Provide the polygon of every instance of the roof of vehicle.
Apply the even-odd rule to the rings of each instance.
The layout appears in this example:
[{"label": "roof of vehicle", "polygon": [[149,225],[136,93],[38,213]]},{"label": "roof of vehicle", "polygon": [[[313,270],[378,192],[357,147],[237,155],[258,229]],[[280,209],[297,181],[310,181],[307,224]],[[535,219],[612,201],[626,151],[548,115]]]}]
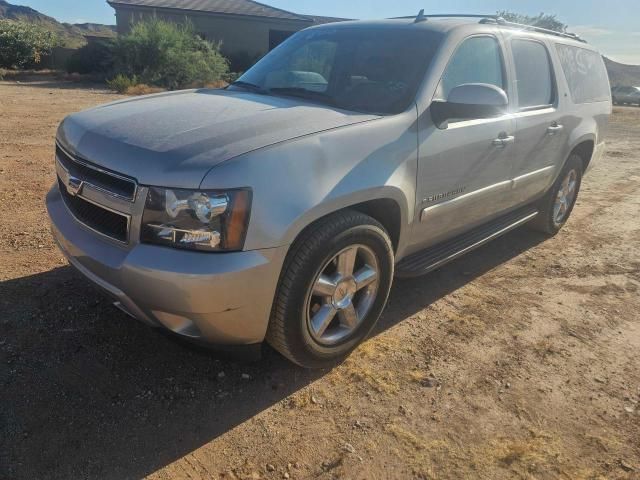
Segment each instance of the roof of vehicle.
[{"label": "roof of vehicle", "polygon": [[541,35],[565,42],[575,42],[576,45],[592,49],[586,42],[576,35],[548,30],[533,26],[508,22],[501,18],[494,15],[493,16],[452,14],[453,15],[437,15],[433,16],[425,15],[421,17],[404,17],[381,20],[359,20],[342,22],[338,24],[324,25],[314,28],[409,28],[422,29],[444,33],[461,28],[468,28],[471,34],[474,30],[483,30],[483,27],[491,27],[503,29],[515,32],[523,32]]}]

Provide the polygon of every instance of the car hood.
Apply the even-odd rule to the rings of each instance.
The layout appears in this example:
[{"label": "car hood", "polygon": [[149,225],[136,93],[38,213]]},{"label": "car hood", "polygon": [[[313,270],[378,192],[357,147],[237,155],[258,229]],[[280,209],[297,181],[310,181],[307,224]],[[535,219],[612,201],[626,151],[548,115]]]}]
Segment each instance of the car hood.
[{"label": "car hood", "polygon": [[375,116],[340,110],[296,99],[263,95],[246,92],[207,89],[159,94],[116,102],[68,116],[58,130],[58,140],[63,147],[85,160],[113,171],[135,178],[140,184],[183,188],[197,188],[208,171],[216,165],[243,154],[298,137],[379,118]]}]

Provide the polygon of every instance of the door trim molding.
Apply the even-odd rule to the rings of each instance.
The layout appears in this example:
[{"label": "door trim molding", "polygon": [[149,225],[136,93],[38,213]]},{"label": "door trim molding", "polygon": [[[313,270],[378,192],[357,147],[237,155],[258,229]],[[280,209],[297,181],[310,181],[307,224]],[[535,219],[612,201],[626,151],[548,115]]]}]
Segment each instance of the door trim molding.
[{"label": "door trim molding", "polygon": [[524,184],[535,180],[539,177],[543,177],[549,175],[555,168],[554,164],[508,180],[503,181],[469,192],[459,196],[425,208],[421,210],[420,223],[428,221],[435,214],[446,213],[448,209],[452,212],[466,203],[481,201],[483,196],[496,194],[501,190],[506,192],[517,188]]}]

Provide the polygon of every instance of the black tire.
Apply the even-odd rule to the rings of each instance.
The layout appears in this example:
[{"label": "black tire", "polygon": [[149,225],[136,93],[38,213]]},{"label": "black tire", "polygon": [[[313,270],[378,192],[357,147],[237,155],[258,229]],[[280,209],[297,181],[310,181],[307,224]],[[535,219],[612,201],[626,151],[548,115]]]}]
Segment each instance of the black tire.
[{"label": "black tire", "polygon": [[[539,213],[529,225],[531,228],[552,235],[557,234],[569,218],[574,207],[579,194],[583,173],[583,162],[581,157],[577,154],[571,154],[556,181],[549,191],[539,202]],[[571,201],[566,210],[560,219],[556,218],[555,206],[556,200],[565,180],[572,172],[575,172],[575,193]]]},{"label": "black tire", "polygon": [[[346,358],[354,348],[366,338],[374,327],[387,302],[394,272],[394,256],[392,244],[383,226],[373,218],[355,210],[347,210],[330,215],[307,228],[291,247],[284,264],[275,298],[266,339],[270,345],[291,361],[305,368],[320,368],[332,366]],[[334,345],[324,345],[315,339],[308,324],[308,299],[311,291],[324,266],[343,250],[354,245],[362,245],[375,255],[378,271],[376,292],[368,311],[359,324],[343,341]]]}]

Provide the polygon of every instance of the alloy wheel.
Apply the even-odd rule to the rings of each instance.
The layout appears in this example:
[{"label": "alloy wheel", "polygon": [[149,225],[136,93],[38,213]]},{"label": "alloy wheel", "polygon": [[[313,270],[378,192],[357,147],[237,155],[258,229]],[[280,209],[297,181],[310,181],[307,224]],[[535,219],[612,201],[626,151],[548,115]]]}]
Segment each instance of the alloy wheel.
[{"label": "alloy wheel", "polygon": [[323,265],[308,292],[305,307],[307,327],[312,338],[319,343],[326,346],[332,346],[344,341],[354,333],[362,323],[374,303],[378,289],[379,279],[379,271],[378,262],[374,253],[369,247],[362,245],[352,245],[339,252]]},{"label": "alloy wheel", "polygon": [[578,175],[575,170],[570,170],[563,180],[561,184],[555,200],[553,212],[553,219],[556,225],[560,225],[565,221],[573,203],[575,200],[577,192]]}]

